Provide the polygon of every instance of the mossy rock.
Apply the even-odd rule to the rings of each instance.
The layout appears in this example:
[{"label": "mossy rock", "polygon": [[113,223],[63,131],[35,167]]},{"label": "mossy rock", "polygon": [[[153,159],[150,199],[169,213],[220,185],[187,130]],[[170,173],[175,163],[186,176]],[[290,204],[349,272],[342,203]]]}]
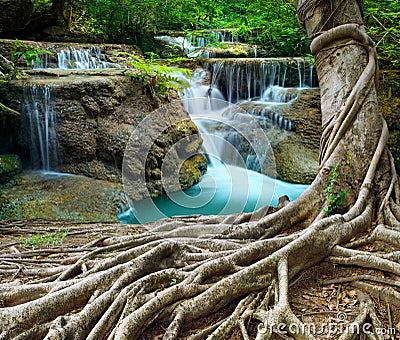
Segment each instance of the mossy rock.
[{"label": "mossy rock", "polygon": [[13,178],[15,175],[19,174],[22,170],[22,166],[21,159],[16,155],[12,154],[8,154],[6,155],[0,155],[0,184],[6,184],[10,182]]},{"label": "mossy rock", "polygon": [[207,160],[203,154],[197,154],[184,161],[181,167],[179,173],[179,180],[182,188],[187,188],[199,182],[202,175],[204,175],[207,169]]},{"label": "mossy rock", "polygon": [[397,172],[400,172],[400,80],[400,71],[396,70],[385,70],[380,72],[380,81],[378,93],[378,100],[381,114],[387,122],[390,135],[389,134],[388,146],[394,158]]},{"label": "mossy rock", "polygon": [[98,180],[82,176],[74,176],[66,174],[31,172],[25,172],[15,177],[15,184],[13,187],[5,188],[1,191],[0,198],[0,220],[36,219],[41,218],[56,220],[63,220],[81,222],[87,222],[91,221],[102,222],[117,222],[116,216],[123,202],[119,198],[123,189],[121,184]]}]

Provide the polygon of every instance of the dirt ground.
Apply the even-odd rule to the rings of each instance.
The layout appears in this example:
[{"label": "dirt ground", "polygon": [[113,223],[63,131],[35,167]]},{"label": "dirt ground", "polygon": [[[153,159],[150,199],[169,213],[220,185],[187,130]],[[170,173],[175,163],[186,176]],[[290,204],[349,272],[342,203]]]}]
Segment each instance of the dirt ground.
[{"label": "dirt ground", "polygon": [[[144,232],[144,228],[140,226],[115,223],[73,223],[38,220],[31,221],[0,221],[0,283],[14,284],[32,282],[41,282],[41,277],[29,275],[29,268],[47,268],[58,265],[61,261],[68,262],[68,257],[79,255],[73,250],[84,245],[93,246],[93,241],[108,236],[118,236]],[[356,289],[349,283],[329,283],[341,277],[355,277],[361,275],[371,275],[390,278],[400,283],[400,278],[371,270],[354,267],[339,266],[327,262],[323,262],[302,272],[291,280],[290,289],[290,301],[292,309],[297,316],[305,325],[307,330],[317,339],[338,339],[359,313],[359,302]],[[385,339],[395,340],[400,338],[400,307],[392,306],[385,302],[373,299],[376,313],[382,323],[381,332]],[[208,317],[193,321],[184,325],[180,339],[184,339],[199,330],[230,315],[239,301],[236,301]],[[62,244],[42,245],[38,242],[31,245],[27,240],[35,239],[35,235],[61,235],[65,230],[66,232]],[[169,324],[155,324],[147,329],[140,339],[146,340],[161,339],[165,329]],[[258,328],[266,326],[253,319],[248,326],[253,340]],[[278,331],[275,339],[293,339],[283,332]],[[231,335],[229,339],[238,340],[243,338],[238,330]],[[359,335],[354,339],[368,339],[361,329]],[[378,245],[375,250],[387,245]],[[364,332],[369,332],[367,327]]]}]

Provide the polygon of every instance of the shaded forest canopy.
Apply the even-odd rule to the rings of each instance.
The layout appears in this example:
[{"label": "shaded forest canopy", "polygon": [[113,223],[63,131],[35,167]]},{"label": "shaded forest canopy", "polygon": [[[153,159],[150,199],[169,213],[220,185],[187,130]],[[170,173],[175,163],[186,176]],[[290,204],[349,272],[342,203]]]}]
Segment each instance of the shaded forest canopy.
[{"label": "shaded forest canopy", "polygon": [[[152,36],[167,31],[185,31],[233,28],[241,41],[264,46],[272,56],[303,56],[309,53],[309,42],[305,32],[298,24],[294,5],[292,0],[265,0],[259,1],[237,0],[150,0],[146,1],[132,0],[17,0],[3,0],[0,5],[1,12],[0,37],[40,40],[63,36],[66,41],[72,38],[94,42],[112,42],[136,44],[146,51],[153,50]],[[400,64],[400,53],[397,45],[400,38],[400,3],[396,0],[384,0],[380,1],[366,0],[365,5],[365,23],[369,34],[377,45],[381,65],[385,68],[398,68]]]}]

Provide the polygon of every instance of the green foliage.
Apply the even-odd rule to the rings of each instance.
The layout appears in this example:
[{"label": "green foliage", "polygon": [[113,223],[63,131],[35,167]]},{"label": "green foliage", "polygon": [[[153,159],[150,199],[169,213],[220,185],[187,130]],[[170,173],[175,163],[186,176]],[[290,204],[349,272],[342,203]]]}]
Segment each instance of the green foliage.
[{"label": "green foliage", "polygon": [[343,190],[338,193],[334,192],[334,187],[336,180],[339,175],[337,171],[338,164],[334,164],[330,172],[328,186],[324,189],[326,196],[326,207],[324,208],[324,212],[326,216],[330,216],[334,214],[339,208],[343,207],[347,196],[350,192],[347,190]]},{"label": "green foliage", "polygon": [[172,278],[171,283],[170,281],[170,286],[176,285],[177,281],[177,279],[176,278]]},{"label": "green foliage", "polygon": [[39,234],[34,235],[26,239],[20,237],[20,243],[25,247],[37,248],[44,247],[60,246],[63,242],[69,231],[68,229],[64,230],[63,231],[60,227],[56,232],[51,233]]},{"label": "green foliage", "polygon": [[397,0],[380,0],[382,1],[365,0],[365,20],[367,28],[367,32],[375,42],[377,46],[378,56],[381,65],[385,66],[385,68],[400,68],[400,51],[399,47],[400,35],[400,2]]},{"label": "green foliage", "polygon": [[353,156],[350,152],[347,152],[346,155],[346,164],[349,165],[350,165],[352,160]]},{"label": "green foliage", "polygon": [[33,6],[33,11],[35,12],[39,12],[44,10],[48,10],[51,8],[52,2],[51,0],[31,0],[32,3],[34,7]]},{"label": "green foliage", "polygon": [[53,54],[53,53],[47,50],[41,49],[35,46],[32,46],[24,43],[16,39],[13,43],[15,50],[11,52],[12,56],[12,62],[16,62],[21,59],[25,60],[27,66],[40,65],[40,55],[43,54]]},{"label": "green foliage", "polygon": [[264,0],[249,3],[243,0],[232,5],[231,10],[242,15],[233,14],[229,27],[238,27],[238,33],[242,39],[248,42],[264,46],[271,56],[295,56],[304,55],[309,52],[308,42],[305,32],[298,24],[294,2],[285,0],[278,0],[272,1]]},{"label": "green foliage", "polygon": [[184,88],[188,86],[188,84],[178,78],[177,73],[183,73],[190,76],[191,70],[184,68],[171,67],[164,64],[158,63],[150,62],[150,61],[132,54],[123,52],[117,54],[125,57],[123,61],[133,68],[132,72],[126,72],[125,74],[134,78],[141,80],[150,91],[151,95],[155,97],[159,97],[166,94],[171,90],[176,90],[180,91]]}]

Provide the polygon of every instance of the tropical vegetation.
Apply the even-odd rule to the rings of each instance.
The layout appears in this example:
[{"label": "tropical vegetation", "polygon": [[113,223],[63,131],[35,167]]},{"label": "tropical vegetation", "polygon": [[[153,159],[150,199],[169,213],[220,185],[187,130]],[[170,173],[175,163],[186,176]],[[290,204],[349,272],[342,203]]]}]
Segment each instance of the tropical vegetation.
[{"label": "tropical vegetation", "polygon": [[[296,56],[308,54],[309,43],[304,30],[298,25],[294,0],[262,0],[258,1],[238,0],[145,0],[30,0],[33,4],[32,17],[44,16],[50,13],[57,16],[58,24],[64,27],[68,32],[85,36],[98,41],[111,42],[124,42],[136,44],[144,50],[149,51],[153,49],[152,36],[167,31],[186,31],[232,28],[242,41],[262,45],[272,56]],[[400,3],[396,0],[384,0],[380,1],[366,0],[364,14],[368,33],[377,44],[381,64],[391,68],[400,66],[400,53],[397,45],[400,38]]]}]

